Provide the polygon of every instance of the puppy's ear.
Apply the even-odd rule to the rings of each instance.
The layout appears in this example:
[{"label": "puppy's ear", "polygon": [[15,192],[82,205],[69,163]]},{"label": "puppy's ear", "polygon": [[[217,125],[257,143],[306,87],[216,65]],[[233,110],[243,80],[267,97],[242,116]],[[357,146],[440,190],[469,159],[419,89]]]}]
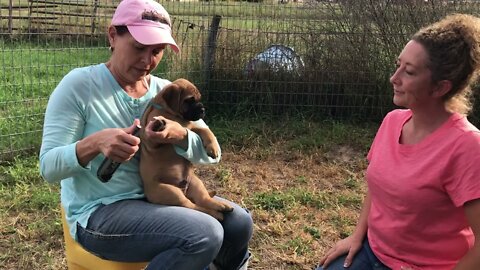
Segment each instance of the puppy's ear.
[{"label": "puppy's ear", "polygon": [[176,112],[178,112],[179,107],[178,107],[180,103],[181,93],[182,92],[179,86],[175,83],[172,83],[168,85],[161,91],[160,97],[162,100],[158,102],[163,106],[172,110]]}]

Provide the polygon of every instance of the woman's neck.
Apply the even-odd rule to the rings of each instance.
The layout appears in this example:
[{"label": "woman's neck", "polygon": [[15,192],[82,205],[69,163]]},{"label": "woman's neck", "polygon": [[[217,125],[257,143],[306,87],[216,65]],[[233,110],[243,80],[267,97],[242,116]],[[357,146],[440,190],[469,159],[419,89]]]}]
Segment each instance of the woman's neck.
[{"label": "woman's neck", "polygon": [[121,76],[119,74],[111,63],[110,61],[105,64],[117,82],[127,94],[129,96],[133,98],[139,98],[143,96],[148,92],[149,88],[149,84],[150,76],[148,75],[145,76],[136,81],[129,81],[125,79]]},{"label": "woman's neck", "polygon": [[452,113],[444,109],[440,110],[432,111],[423,110],[419,111],[412,111],[412,115],[411,119],[406,122],[402,130],[402,134],[400,139],[400,143],[405,144],[415,144],[420,142],[429,135],[436,131],[439,128],[448,120]]},{"label": "woman's neck", "polygon": [[445,107],[438,107],[428,110],[425,109],[421,110],[412,110],[412,116],[411,120],[416,130],[422,131],[429,131],[433,132],[435,130],[448,120],[452,113],[446,110]]},{"label": "woman's neck", "polygon": [[127,94],[128,95],[133,98],[139,98],[143,96],[148,92],[149,86],[146,76],[140,80],[130,84],[123,84],[119,83],[122,87],[122,88]]}]

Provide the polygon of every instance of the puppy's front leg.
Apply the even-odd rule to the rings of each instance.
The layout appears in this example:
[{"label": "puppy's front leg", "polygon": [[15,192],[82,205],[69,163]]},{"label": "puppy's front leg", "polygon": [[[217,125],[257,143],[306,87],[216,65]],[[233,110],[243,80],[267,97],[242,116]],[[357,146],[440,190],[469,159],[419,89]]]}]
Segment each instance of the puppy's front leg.
[{"label": "puppy's front leg", "polygon": [[209,156],[215,159],[219,156],[220,152],[220,147],[217,141],[215,136],[211,130],[207,128],[203,128],[195,126],[191,126],[190,130],[198,134],[201,138],[205,149],[206,149],[208,156]]}]

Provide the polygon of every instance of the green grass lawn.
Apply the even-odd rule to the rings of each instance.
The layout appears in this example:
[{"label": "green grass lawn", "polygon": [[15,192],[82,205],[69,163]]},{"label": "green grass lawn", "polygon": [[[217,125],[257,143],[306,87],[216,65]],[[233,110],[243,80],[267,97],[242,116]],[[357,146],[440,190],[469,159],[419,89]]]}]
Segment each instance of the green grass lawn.
[{"label": "green grass lawn", "polygon": [[[206,182],[208,189],[215,189],[219,195],[230,199],[251,210],[255,223],[255,230],[251,245],[253,256],[250,269],[311,269],[323,253],[334,241],[351,233],[355,225],[364,190],[363,171],[366,165],[364,158],[375,131],[377,124],[359,125],[329,121],[315,122],[303,119],[290,119],[280,122],[257,119],[241,120],[229,120],[225,118],[210,119],[209,125],[216,134],[223,148],[223,158],[219,165],[196,168],[198,176]],[[0,263],[4,269],[66,269],[59,206],[59,186],[47,184],[38,174],[38,156],[34,155],[20,157],[0,165],[0,251]]]}]

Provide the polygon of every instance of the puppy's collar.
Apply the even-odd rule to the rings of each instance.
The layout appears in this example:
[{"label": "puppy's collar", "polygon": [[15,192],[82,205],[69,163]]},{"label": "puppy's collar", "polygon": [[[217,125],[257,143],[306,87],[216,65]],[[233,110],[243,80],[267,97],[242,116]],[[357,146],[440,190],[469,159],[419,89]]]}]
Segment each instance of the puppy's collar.
[{"label": "puppy's collar", "polygon": [[152,106],[154,108],[158,110],[160,110],[163,108],[158,104],[154,103],[153,100],[151,100],[148,105],[148,106]]}]

